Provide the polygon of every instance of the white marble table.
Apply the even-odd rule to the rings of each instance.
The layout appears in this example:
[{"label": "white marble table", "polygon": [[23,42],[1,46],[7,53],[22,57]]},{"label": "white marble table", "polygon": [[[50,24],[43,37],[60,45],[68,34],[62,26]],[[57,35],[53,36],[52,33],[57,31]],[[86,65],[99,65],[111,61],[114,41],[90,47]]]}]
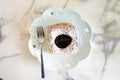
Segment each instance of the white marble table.
[{"label": "white marble table", "polygon": [[120,0],[48,0],[0,0],[0,77],[4,80],[40,80],[40,65],[36,58],[31,55],[29,51],[27,46],[29,37],[29,28],[32,21],[37,17],[41,16],[44,10],[45,10],[50,7],[57,7],[70,9],[74,10],[79,13],[84,20],[88,22],[91,27],[93,34],[92,40],[91,43],[92,46],[91,51],[88,57],[77,65],[77,67],[72,70],[64,72],[59,72],[55,71],[45,70],[46,76],[47,77],[43,80],[120,80]]}]

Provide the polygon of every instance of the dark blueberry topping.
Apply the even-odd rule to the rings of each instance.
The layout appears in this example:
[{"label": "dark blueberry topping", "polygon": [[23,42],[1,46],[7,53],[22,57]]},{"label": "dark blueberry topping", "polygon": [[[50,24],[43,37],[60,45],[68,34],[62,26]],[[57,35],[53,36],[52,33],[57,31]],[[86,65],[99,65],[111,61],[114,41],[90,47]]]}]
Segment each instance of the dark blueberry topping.
[{"label": "dark blueberry topping", "polygon": [[55,43],[57,46],[57,47],[61,48],[65,48],[71,43],[72,39],[70,36],[63,34],[59,35],[55,38]]}]

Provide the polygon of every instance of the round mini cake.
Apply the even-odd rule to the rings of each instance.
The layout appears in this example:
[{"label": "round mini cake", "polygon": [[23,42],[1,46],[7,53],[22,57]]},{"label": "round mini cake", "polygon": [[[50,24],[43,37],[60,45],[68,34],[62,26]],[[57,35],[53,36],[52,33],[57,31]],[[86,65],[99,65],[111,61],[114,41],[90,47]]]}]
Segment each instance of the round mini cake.
[{"label": "round mini cake", "polygon": [[83,20],[81,18],[79,14],[71,10],[56,8],[51,8],[47,10],[46,10],[40,18],[38,18],[35,20],[33,22],[30,29],[30,38],[28,46],[31,53],[34,56],[41,62],[40,55],[40,46],[38,42],[37,41],[37,27],[43,26],[42,27],[44,28],[45,36],[45,42],[43,45],[43,53],[44,63],[44,67],[51,70],[68,70],[74,68],[79,62],[79,61],[84,59],[89,55],[90,49],[90,45],[91,31],[89,25]]}]

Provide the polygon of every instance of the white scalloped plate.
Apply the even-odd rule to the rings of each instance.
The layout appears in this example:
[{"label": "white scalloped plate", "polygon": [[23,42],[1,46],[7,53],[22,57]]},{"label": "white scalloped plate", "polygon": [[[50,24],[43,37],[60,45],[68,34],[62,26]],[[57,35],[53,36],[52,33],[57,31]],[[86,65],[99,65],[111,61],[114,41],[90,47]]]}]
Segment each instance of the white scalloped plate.
[{"label": "white scalloped plate", "polygon": [[[65,9],[55,8],[51,8],[47,10],[46,10],[43,15],[39,18],[35,19],[31,26],[30,31],[30,37],[31,35],[28,46],[30,51],[33,56],[35,56],[40,62],[40,57],[39,46],[37,42],[36,35],[37,37],[36,30],[37,26],[43,26],[45,31],[46,31],[46,26],[54,24],[59,23],[65,22],[70,23],[74,26],[77,33],[79,50],[76,54],[67,54],[55,55],[54,53],[52,54],[46,52],[46,48],[44,43],[43,47],[45,48],[43,48],[44,64],[45,66],[44,67],[51,70],[68,70],[74,68],[79,62],[80,61],[86,58],[89,54],[91,46],[90,46],[91,30],[89,26],[85,21],[81,19],[80,15],[73,11]],[[33,48],[33,45],[36,45],[36,48]]]}]

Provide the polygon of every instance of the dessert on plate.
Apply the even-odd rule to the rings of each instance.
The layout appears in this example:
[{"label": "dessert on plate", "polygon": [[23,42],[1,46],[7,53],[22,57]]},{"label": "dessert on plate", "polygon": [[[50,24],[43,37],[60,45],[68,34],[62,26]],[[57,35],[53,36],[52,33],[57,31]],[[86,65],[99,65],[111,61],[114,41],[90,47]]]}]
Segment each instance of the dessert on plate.
[{"label": "dessert on plate", "polygon": [[46,46],[48,53],[59,54],[73,54],[77,53],[78,49],[78,44],[77,46],[78,42],[77,37],[75,29],[73,25],[69,23],[56,23],[58,24],[49,25],[47,28],[45,36],[46,34]]},{"label": "dessert on plate", "polygon": [[42,16],[33,21],[30,28],[30,37],[28,45],[29,49],[31,54],[36,57],[39,61],[41,60],[40,57],[40,51],[39,53],[40,46],[37,41],[37,27],[41,26],[44,28],[45,36],[45,42],[43,46],[43,50],[44,64],[45,65],[44,67],[49,69],[52,70],[68,70],[74,68],[79,62],[80,61],[84,59],[89,55],[90,49],[90,48],[91,30],[88,24],[82,19],[81,18],[79,14],[71,10],[64,9],[58,8],[50,8],[44,12]]}]

